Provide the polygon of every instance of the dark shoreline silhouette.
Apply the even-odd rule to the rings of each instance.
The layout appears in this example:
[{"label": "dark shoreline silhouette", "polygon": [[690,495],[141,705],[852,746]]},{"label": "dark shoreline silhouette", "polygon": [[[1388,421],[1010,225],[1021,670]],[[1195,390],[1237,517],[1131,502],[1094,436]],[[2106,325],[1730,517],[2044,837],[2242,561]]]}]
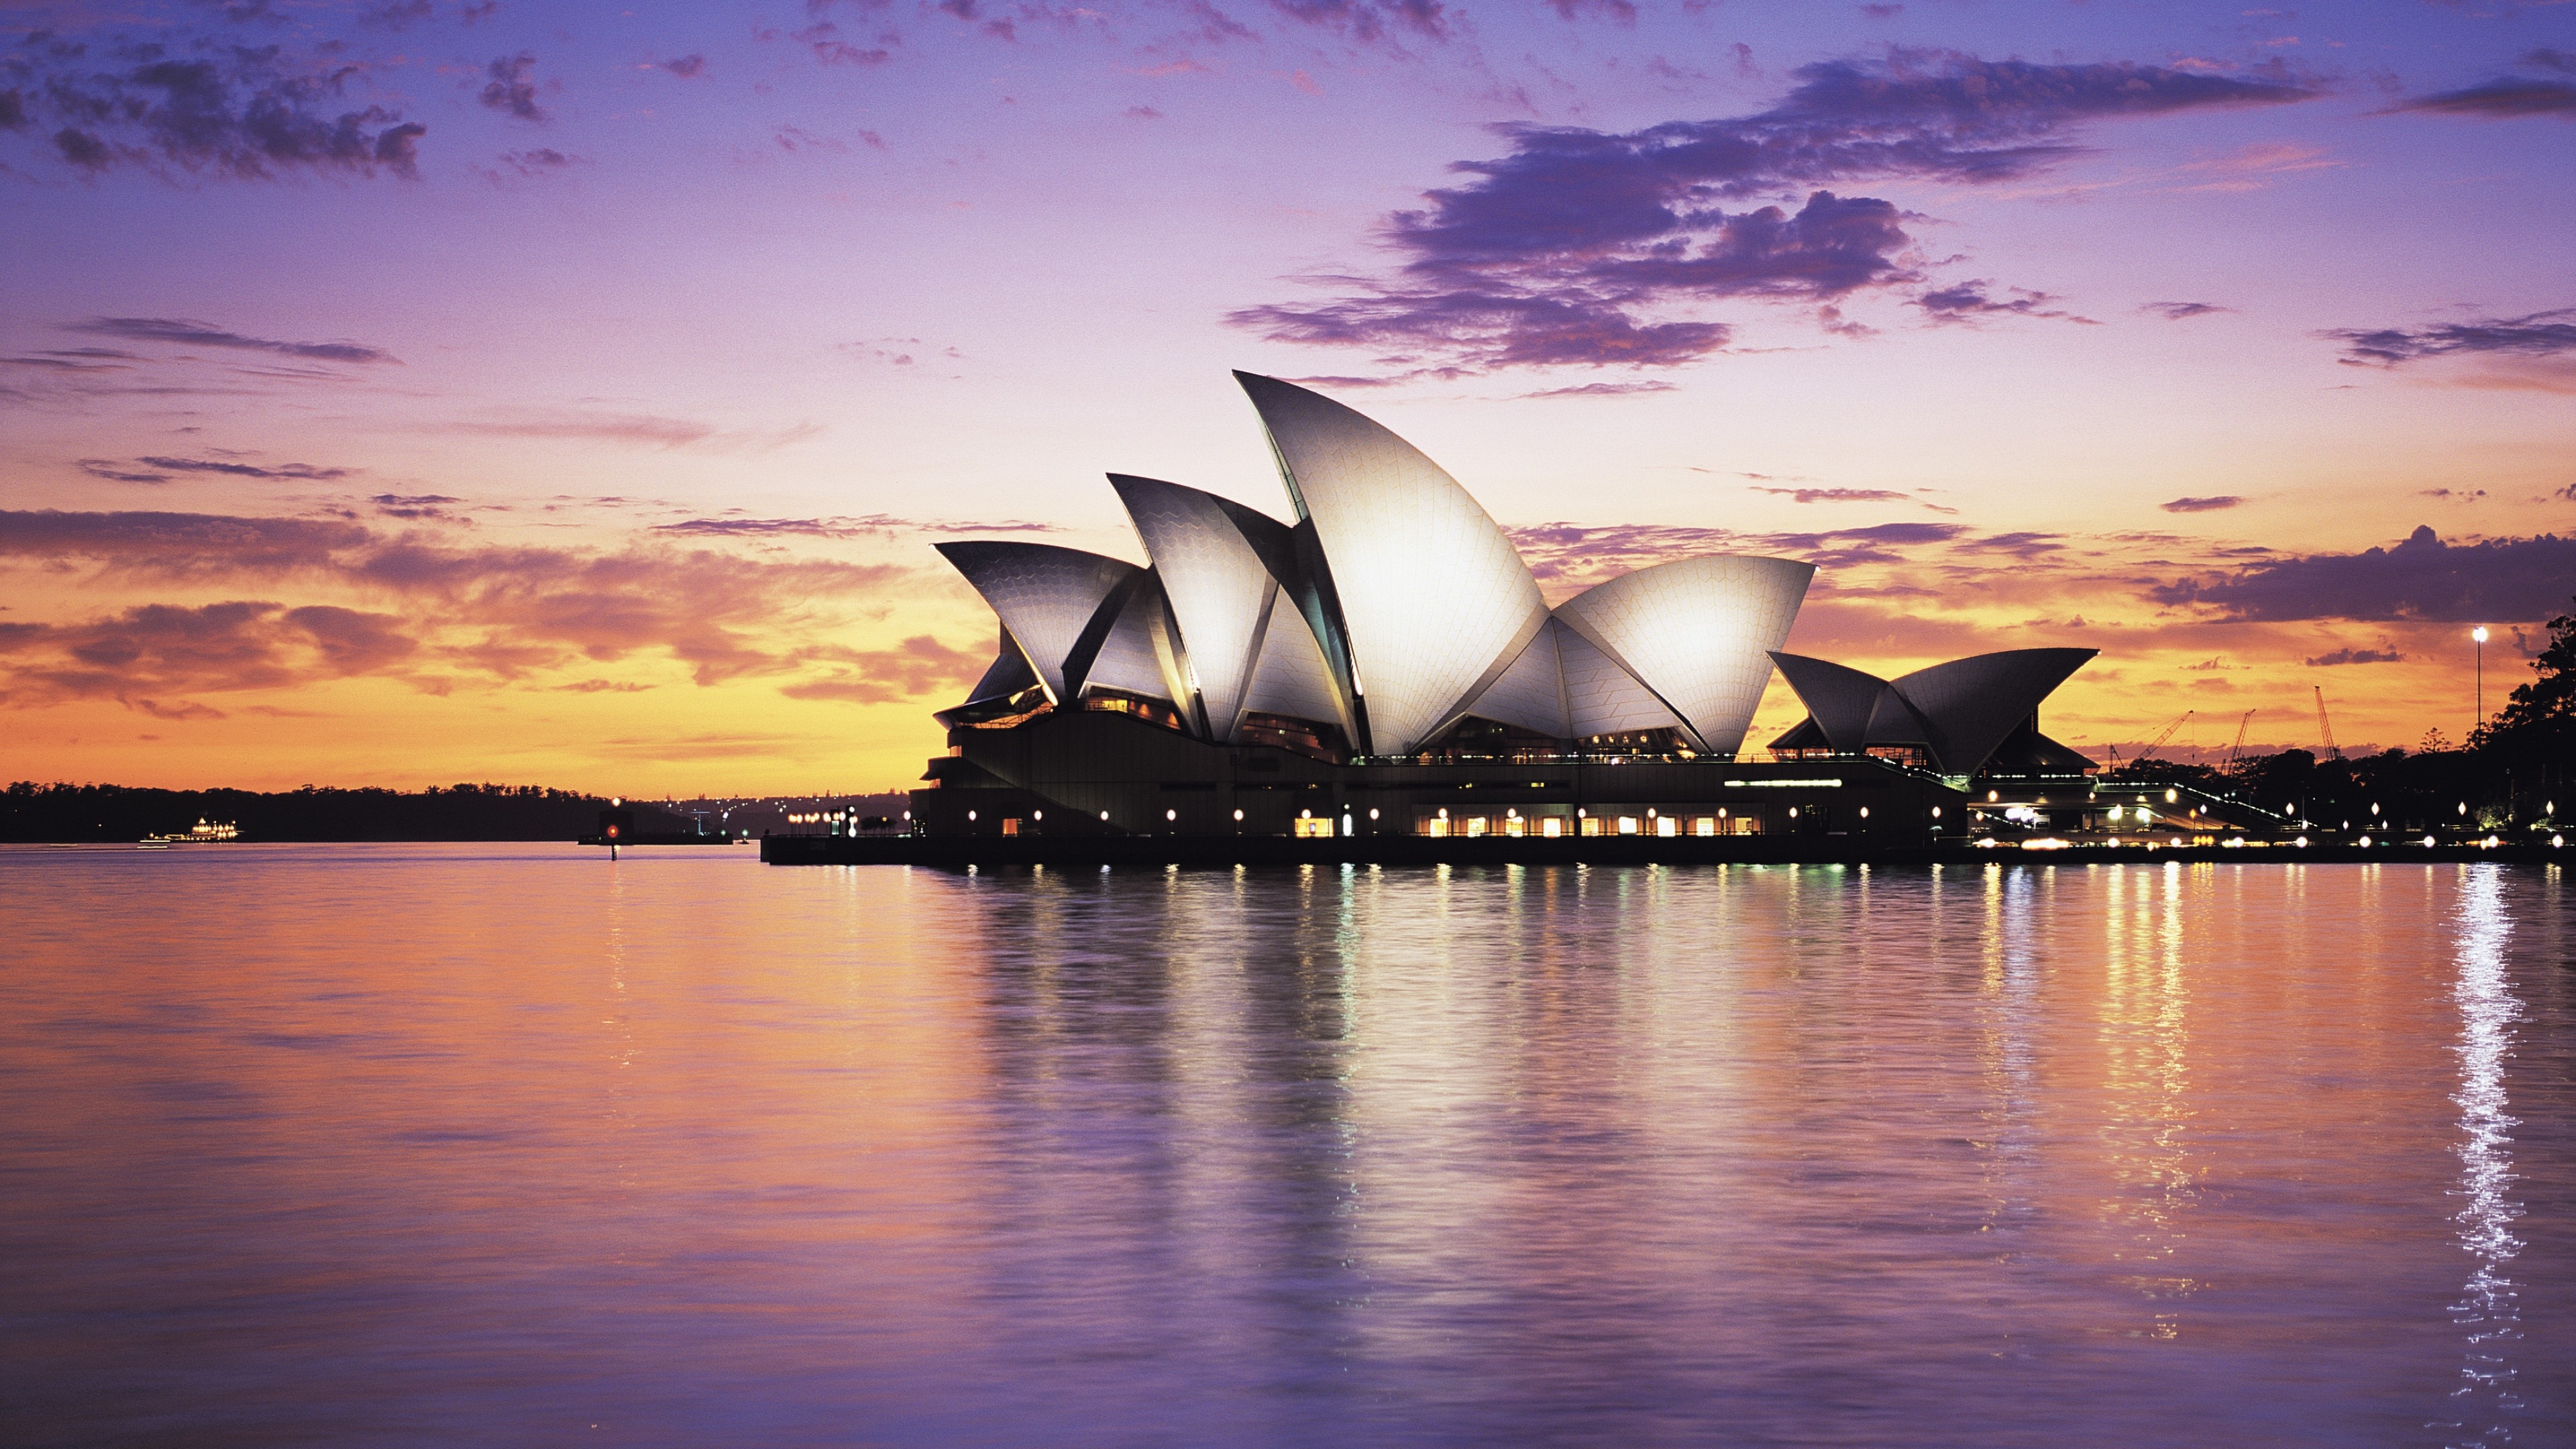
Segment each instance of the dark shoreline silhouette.
[{"label": "dark shoreline silhouette", "polygon": [[[593,832],[609,798],[543,787],[464,784],[410,792],[381,788],[305,787],[296,791],[265,793],[228,789],[186,791],[118,786],[16,783],[0,794],[0,841],[54,843],[135,841],[149,834],[186,830],[199,818],[236,823],[245,842],[569,840]],[[647,804],[630,802],[639,829],[675,832],[693,829],[692,821]]]}]

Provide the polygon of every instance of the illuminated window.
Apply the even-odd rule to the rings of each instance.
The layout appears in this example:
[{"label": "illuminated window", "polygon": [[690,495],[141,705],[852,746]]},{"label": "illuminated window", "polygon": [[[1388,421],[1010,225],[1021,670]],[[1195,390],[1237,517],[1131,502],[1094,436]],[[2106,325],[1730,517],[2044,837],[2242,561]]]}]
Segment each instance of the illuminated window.
[{"label": "illuminated window", "polygon": [[1518,838],[1527,835],[1529,821],[1516,817],[1507,817],[1503,824],[1503,833],[1508,837]]},{"label": "illuminated window", "polygon": [[1617,819],[1617,832],[1622,835],[1631,835],[1639,833],[1640,827],[1640,818],[1631,816],[1622,816]]},{"label": "illuminated window", "polygon": [[1006,836],[1015,836],[1021,833],[1022,821],[1019,817],[1006,817],[1002,822],[1002,834]]},{"label": "illuminated window", "polygon": [[1719,832],[1719,820],[1712,816],[1698,816],[1691,819],[1691,833],[1695,836],[1716,836]]},{"label": "illuminated window", "polygon": [[1543,838],[1558,838],[1563,835],[1565,822],[1562,818],[1550,816],[1540,819],[1540,833]]},{"label": "illuminated window", "polygon": [[1331,838],[1335,833],[1333,822],[1329,819],[1302,817],[1293,822],[1294,834],[1297,838]]},{"label": "illuminated window", "polygon": [[1488,833],[1489,823],[1485,816],[1470,816],[1458,822],[1463,828],[1462,833],[1469,837],[1480,837]]},{"label": "illuminated window", "polygon": [[1668,815],[1661,815],[1655,818],[1655,833],[1660,837],[1677,837],[1680,833],[1680,821],[1675,817]]},{"label": "illuminated window", "polygon": [[1599,818],[1586,816],[1580,820],[1580,835],[1587,837],[1598,836],[1602,834],[1602,822]]}]

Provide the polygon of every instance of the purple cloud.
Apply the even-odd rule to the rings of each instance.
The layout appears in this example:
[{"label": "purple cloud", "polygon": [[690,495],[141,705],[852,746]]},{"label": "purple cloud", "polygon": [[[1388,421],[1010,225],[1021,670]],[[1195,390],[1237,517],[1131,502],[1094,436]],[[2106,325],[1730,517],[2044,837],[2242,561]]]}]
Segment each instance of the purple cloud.
[{"label": "purple cloud", "polygon": [[141,465],[174,473],[204,473],[269,480],[283,479],[325,481],[347,476],[352,470],[344,468],[324,468],[295,463],[266,467],[225,461],[156,456],[146,456],[137,460]]},{"label": "purple cloud", "polygon": [[[2506,119],[2545,115],[2576,117],[2576,83],[2548,77],[2505,76],[2472,86],[2425,96],[2388,108],[2393,112],[2417,112],[2471,116],[2488,119]],[[2576,75],[2576,55],[2543,46],[2521,57],[2523,67],[2564,75]]]},{"label": "purple cloud", "polygon": [[2351,365],[2390,367],[2428,357],[2465,353],[2543,357],[2576,349],[2576,308],[2562,308],[2514,318],[2497,318],[2411,329],[2335,329],[2318,334],[2347,344],[2342,361]]},{"label": "purple cloud", "polygon": [[2208,315],[2233,312],[2235,309],[2219,305],[2195,301],[2183,302],[2168,301],[2146,303],[2139,308],[2140,312],[2160,316],[2172,322]]},{"label": "purple cloud", "polygon": [[2240,495],[2215,495],[2211,496],[2187,496],[2173,499],[2158,506],[2164,511],[2178,513],[2188,513],[2223,510],[2238,506],[2245,501]]},{"label": "purple cloud", "polygon": [[58,46],[38,57],[14,61],[9,78],[35,82],[0,93],[0,131],[51,125],[53,153],[64,163],[93,173],[131,164],[242,179],[270,179],[289,171],[416,176],[416,144],[427,129],[380,105],[346,106],[346,91],[367,72],[332,55],[291,56],[280,47],[225,46],[211,58],[169,59],[159,44],[120,47],[121,55],[143,62],[119,70],[92,70],[83,66],[83,46]]},{"label": "purple cloud", "polygon": [[550,118],[537,101],[537,88],[532,75],[535,58],[531,53],[522,52],[515,56],[496,57],[485,69],[489,80],[478,95],[482,105],[521,120],[542,124]]},{"label": "purple cloud", "polygon": [[[1441,0],[1272,0],[1273,9],[1295,21],[1335,32],[1357,43],[1372,43],[1385,39],[1391,29],[1405,31],[1434,40],[1446,35],[1447,15]],[[1584,0],[1572,0],[1579,6]]]},{"label": "purple cloud", "polygon": [[1789,488],[1761,487],[1753,491],[1789,497],[1801,504],[1824,502],[1894,502],[1913,503],[1918,501],[1907,494],[1889,490],[1838,487],[1824,488]]},{"label": "purple cloud", "polygon": [[2361,553],[2295,556],[2257,564],[2232,575],[2178,581],[2148,591],[2159,604],[2214,609],[2227,619],[2275,621],[2337,618],[2458,622],[2541,620],[2562,609],[2576,575],[2576,537],[2503,538],[2468,544],[2446,544],[2428,527],[2420,527],[2393,548],[2372,548]]},{"label": "purple cloud", "polygon": [[2009,300],[1998,300],[1987,295],[1988,282],[1978,278],[1919,294],[1911,303],[1925,312],[1935,324],[1968,324],[1983,316],[2002,315],[2063,319],[2086,325],[2100,325],[2091,319],[2046,305],[2062,299],[2043,292],[2017,289]]},{"label": "purple cloud", "polygon": [[66,330],[135,340],[224,349],[262,351],[311,360],[353,363],[400,363],[384,349],[348,341],[312,343],[289,342],[240,334],[198,321],[169,318],[99,318],[66,326]]},{"label": "purple cloud", "polygon": [[2329,667],[2358,664],[2402,662],[2404,655],[2393,650],[2358,649],[2347,647],[2319,656],[2305,658],[2303,662],[2310,667]]},{"label": "purple cloud", "polygon": [[[1840,195],[1826,187],[1854,181],[1905,178],[1983,184],[2017,179],[2080,152],[2066,132],[2091,119],[2304,100],[2311,92],[2285,83],[2129,64],[2048,65],[1897,48],[1880,60],[1809,64],[1778,106],[1747,117],[1665,124],[1627,133],[1526,125],[1496,127],[1512,148],[1500,159],[1456,163],[1465,183],[1425,193],[1426,207],[1388,216],[1380,235],[1401,260],[1386,276],[1323,278],[1340,293],[1323,301],[1238,309],[1227,320],[1278,341],[1372,348],[1385,366],[1477,369],[1574,364],[1671,365],[1711,353],[1729,342],[1727,325],[1671,316],[1690,304],[1749,297],[1827,304],[1861,289],[1916,281],[1902,212],[1885,200]],[[2040,294],[1998,303],[1978,292],[1940,315],[1980,310],[2039,314]],[[1785,190],[1808,194],[1799,209],[1729,206]]]}]

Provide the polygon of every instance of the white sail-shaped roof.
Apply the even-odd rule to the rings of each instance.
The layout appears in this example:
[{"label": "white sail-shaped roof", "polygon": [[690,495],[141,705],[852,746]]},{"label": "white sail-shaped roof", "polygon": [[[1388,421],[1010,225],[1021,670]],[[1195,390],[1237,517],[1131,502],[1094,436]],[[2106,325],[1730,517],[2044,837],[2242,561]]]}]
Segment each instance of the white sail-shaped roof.
[{"label": "white sail-shaped roof", "polygon": [[1078,694],[1100,689],[1112,689],[1149,698],[1165,697],[1171,692],[1155,644],[1163,605],[1152,574],[1148,572],[1131,587],[1108,627],[1099,648],[1077,684],[1069,675],[1067,681]]},{"label": "white sail-shaped roof", "polygon": [[1133,564],[1095,554],[1049,545],[1012,541],[968,541],[937,544],[938,551],[963,574],[991,606],[1054,702],[1067,702],[1064,666],[1092,619],[1112,591],[1140,572]]},{"label": "white sail-shaped roof", "polygon": [[2036,712],[2043,699],[2099,651],[2085,648],[2035,648],[1988,653],[1943,663],[1897,678],[1891,685],[1929,723],[1932,747],[1948,770],[1968,774],[1979,768],[2014,729]]},{"label": "white sail-shaped roof", "polygon": [[1347,642],[1367,738],[1358,746],[1372,754],[1407,754],[1466,708],[1474,694],[1545,624],[1547,608],[1531,573],[1493,520],[1446,472],[1394,433],[1342,404],[1276,379],[1237,372],[1269,435],[1297,512],[1313,522]]},{"label": "white sail-shaped roof", "polygon": [[1560,673],[1558,639],[1563,627],[1553,623],[1542,629],[1498,678],[1464,712],[1559,739],[1574,736]]},{"label": "white sail-shaped roof", "polygon": [[[1330,724],[1349,732],[1351,726],[1339,706],[1330,671],[1315,637],[1286,591],[1274,589],[1254,668],[1246,688],[1243,710]],[[1220,739],[1229,739],[1241,718],[1240,713],[1220,722],[1211,715],[1210,723]]]},{"label": "white sail-shaped roof", "polygon": [[1179,653],[1213,738],[1225,739],[1243,710],[1255,663],[1262,622],[1277,584],[1245,534],[1246,514],[1252,526],[1267,524],[1284,549],[1288,526],[1203,491],[1155,480],[1112,473],[1110,478],[1151,558],[1180,630]]},{"label": "white sail-shaped roof", "polygon": [[1561,619],[1551,619],[1548,628],[1557,638],[1559,660],[1569,712],[1570,734],[1577,738],[1681,726],[1684,722],[1633,674]]},{"label": "white sail-shaped roof", "polygon": [[1814,565],[1785,559],[1739,555],[1714,555],[1676,560],[1642,569],[1605,582],[1558,606],[1555,615],[1636,676],[1683,720],[1705,750],[1724,755],[1737,752],[1773,670],[1770,653],[1785,641],[1815,570]]},{"label": "white sail-shaped roof", "polygon": [[1940,769],[1953,774],[1975,774],[2015,730],[2034,716],[2042,699],[2098,652],[2080,648],[2041,648],[1991,653],[1943,663],[1888,681],[1838,664],[1781,653],[1772,656],[1810,711],[1808,721],[1773,743],[1777,749],[1811,725],[1829,748],[1848,754],[1879,746],[1914,745],[1927,748]]}]

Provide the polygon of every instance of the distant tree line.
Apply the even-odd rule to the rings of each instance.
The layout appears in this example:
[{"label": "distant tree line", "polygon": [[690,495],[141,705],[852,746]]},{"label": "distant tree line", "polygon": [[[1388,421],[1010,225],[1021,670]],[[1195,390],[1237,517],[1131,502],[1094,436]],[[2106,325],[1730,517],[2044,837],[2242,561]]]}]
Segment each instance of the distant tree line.
[{"label": "distant tree line", "polygon": [[[608,798],[542,787],[465,783],[410,792],[379,788],[342,789],[307,785],[293,791],[269,793],[224,789],[185,791],[88,784],[17,782],[0,794],[0,840],[23,842],[135,841],[149,834],[185,832],[200,819],[235,823],[246,841],[392,841],[571,840],[594,831]],[[639,831],[687,831],[693,824],[654,807],[629,802]]]},{"label": "distant tree line", "polygon": [[2134,762],[2107,777],[2181,782],[2336,829],[2447,833],[2530,832],[2576,816],[2569,770],[2576,757],[2576,611],[2548,621],[2549,642],[2534,661],[2534,679],[2513,689],[2504,708],[2480,724],[2463,744],[2454,746],[2435,729],[2414,752],[2398,748],[2351,758],[2323,758],[2303,748],[2239,760],[2216,768],[2151,760]]}]

